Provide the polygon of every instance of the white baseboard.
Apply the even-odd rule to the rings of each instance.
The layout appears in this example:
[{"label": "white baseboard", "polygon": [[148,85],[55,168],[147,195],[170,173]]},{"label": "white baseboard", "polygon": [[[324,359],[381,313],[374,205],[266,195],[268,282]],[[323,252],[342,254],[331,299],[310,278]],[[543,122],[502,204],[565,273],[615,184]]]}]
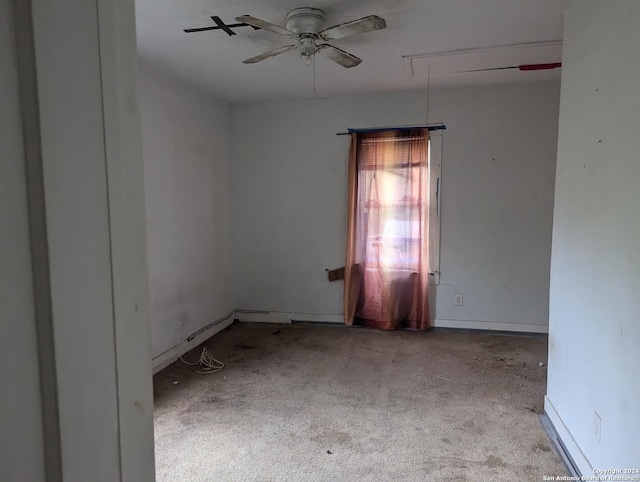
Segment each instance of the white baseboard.
[{"label": "white baseboard", "polygon": [[342,314],[327,314],[307,313],[285,312],[275,312],[244,310],[236,310],[235,315],[238,320],[242,322],[260,322],[282,324],[289,324],[294,321],[311,322],[336,323],[344,324],[344,318]]},{"label": "white baseboard", "polygon": [[[208,325],[190,336],[178,345],[154,357],[152,361],[154,375],[174,362],[182,355],[232,324],[235,318],[243,322],[255,322],[281,324],[289,324],[295,321],[344,324],[344,318],[342,314],[330,314],[283,312],[274,312],[251,310],[236,310]],[[431,326],[442,328],[489,330],[535,333],[549,333],[546,325],[491,322],[467,320],[456,320],[434,319]],[[549,417],[555,426],[555,420],[550,413]]]},{"label": "white baseboard", "polygon": [[[327,314],[307,313],[285,312],[274,312],[254,310],[236,310],[235,315],[238,320],[242,322],[260,322],[280,324],[288,324],[294,321],[330,323],[344,323],[344,318],[342,314]],[[539,333],[544,334],[548,333],[548,326],[539,324],[526,324],[464,320],[433,319],[432,326],[442,328],[470,329],[485,330],[505,331],[529,333]]]},{"label": "white baseboard", "polygon": [[493,322],[469,320],[460,320],[438,319],[437,318],[432,321],[432,327],[443,328],[466,329],[503,331],[516,332],[533,333],[548,334],[548,325],[536,324],[525,324],[502,322]]},{"label": "white baseboard", "polygon": [[178,345],[158,355],[152,359],[153,374],[155,374],[176,361],[182,355],[205,341],[209,338],[232,324],[234,320],[234,311],[224,317],[217,320],[191,335]]},{"label": "white baseboard", "polygon": [[576,467],[580,471],[582,476],[592,476],[593,472],[593,468],[566,426],[549,398],[545,394],[544,405],[545,411],[554,428]]}]

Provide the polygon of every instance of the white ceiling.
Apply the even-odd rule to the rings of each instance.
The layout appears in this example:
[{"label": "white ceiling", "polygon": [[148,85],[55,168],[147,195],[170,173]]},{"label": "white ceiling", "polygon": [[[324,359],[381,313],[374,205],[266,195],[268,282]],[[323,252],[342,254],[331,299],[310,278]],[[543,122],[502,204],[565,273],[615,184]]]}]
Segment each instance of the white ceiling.
[{"label": "white ceiling", "polygon": [[[429,72],[430,87],[556,79],[560,77],[559,70],[531,72],[514,70],[468,73],[456,73],[464,70],[522,64],[561,62],[561,45],[530,46],[513,49],[487,49],[477,54],[452,51],[556,40],[562,39],[562,14],[573,0],[232,0],[136,0],[136,8],[139,54],[143,61],[214,93],[220,98],[234,103],[275,98],[284,99],[326,97],[331,95],[425,88]],[[263,30],[255,31],[248,26],[235,29],[237,35],[231,37],[221,30],[185,34],[182,29],[213,26],[210,16],[218,15],[226,24],[235,23],[235,16],[247,14],[284,26],[287,12],[298,7],[314,7],[326,11],[327,27],[375,13],[387,21],[387,29],[330,42],[363,59],[363,64],[348,70],[319,55],[316,64],[316,92],[313,91],[313,68],[306,66],[295,50],[253,65],[244,65],[242,60],[291,42],[286,38]],[[444,53],[435,57],[428,54]]]}]

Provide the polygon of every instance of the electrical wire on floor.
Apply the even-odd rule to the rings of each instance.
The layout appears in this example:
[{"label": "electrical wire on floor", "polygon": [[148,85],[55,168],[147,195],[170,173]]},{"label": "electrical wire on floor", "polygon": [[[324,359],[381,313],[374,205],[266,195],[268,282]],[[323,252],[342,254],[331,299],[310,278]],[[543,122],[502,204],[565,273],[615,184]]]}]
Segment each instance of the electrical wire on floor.
[{"label": "electrical wire on floor", "polygon": [[199,360],[193,363],[187,361],[181,356],[179,357],[181,361],[187,365],[192,366],[200,366],[201,370],[196,369],[195,372],[201,374],[208,374],[217,372],[223,369],[225,365],[220,361],[214,358],[210,355],[204,346]]}]

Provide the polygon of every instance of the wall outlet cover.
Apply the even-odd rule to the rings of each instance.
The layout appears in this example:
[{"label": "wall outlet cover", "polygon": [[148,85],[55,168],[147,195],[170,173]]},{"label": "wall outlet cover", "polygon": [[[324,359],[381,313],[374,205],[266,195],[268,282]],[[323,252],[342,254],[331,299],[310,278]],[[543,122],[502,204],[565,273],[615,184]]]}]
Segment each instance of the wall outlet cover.
[{"label": "wall outlet cover", "polygon": [[601,418],[598,413],[594,411],[593,416],[593,434],[596,441],[599,445],[601,442],[601,422],[602,422]]},{"label": "wall outlet cover", "polygon": [[457,294],[454,294],[454,305],[457,306],[463,306],[463,294],[459,293],[455,293]]}]

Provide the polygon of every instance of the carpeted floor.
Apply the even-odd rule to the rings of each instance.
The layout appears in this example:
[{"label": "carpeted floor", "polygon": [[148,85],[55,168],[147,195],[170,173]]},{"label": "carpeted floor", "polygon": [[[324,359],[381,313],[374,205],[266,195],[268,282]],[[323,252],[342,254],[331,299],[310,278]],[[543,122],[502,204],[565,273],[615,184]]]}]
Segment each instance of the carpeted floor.
[{"label": "carpeted floor", "polygon": [[[211,355],[226,363],[226,368],[216,374],[200,375],[179,361],[154,377],[157,480],[168,481],[541,481],[546,476],[566,475],[536,416],[542,411],[546,372],[546,337],[522,337],[473,334],[385,332],[370,329],[309,325],[236,324],[204,343]],[[184,356],[191,361],[198,358],[201,347]]]}]

